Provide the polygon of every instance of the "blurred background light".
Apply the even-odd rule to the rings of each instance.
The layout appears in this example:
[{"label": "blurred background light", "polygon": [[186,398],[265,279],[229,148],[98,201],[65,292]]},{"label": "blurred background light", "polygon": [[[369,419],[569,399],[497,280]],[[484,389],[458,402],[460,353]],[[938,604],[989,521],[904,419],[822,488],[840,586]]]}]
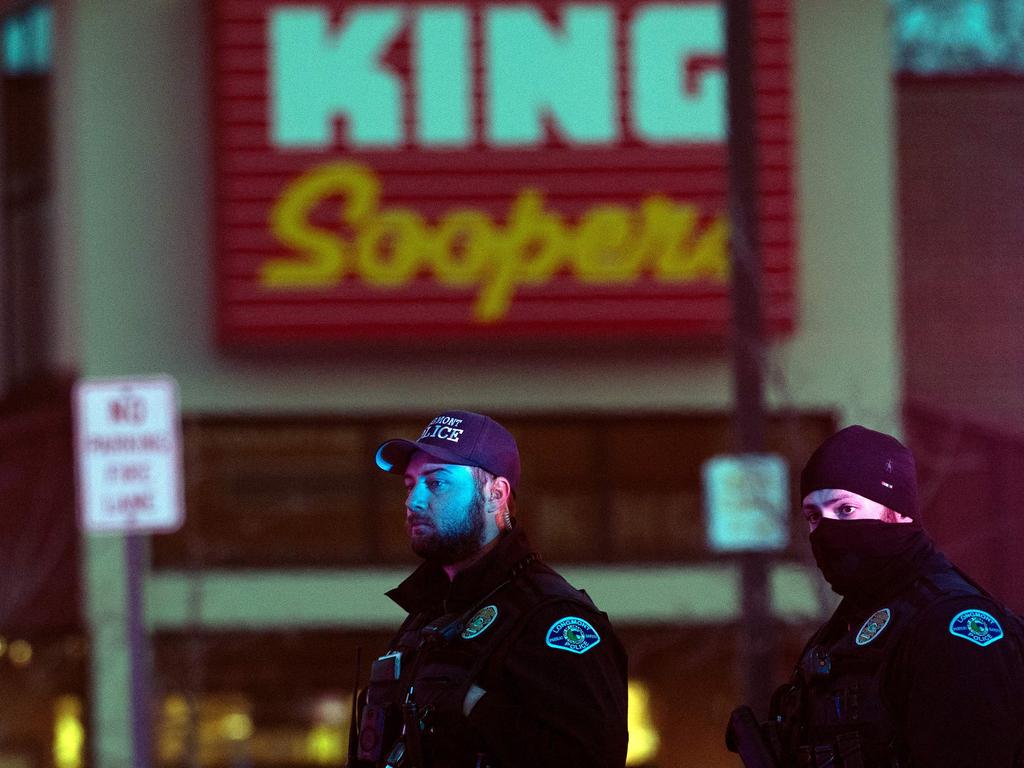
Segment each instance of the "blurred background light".
[{"label": "blurred background light", "polygon": [[309,732],[307,743],[307,756],[310,762],[319,765],[336,765],[342,763],[345,756],[346,742],[345,735],[340,727],[324,724],[318,724]]},{"label": "blurred background light", "polygon": [[15,666],[21,667],[26,666],[32,661],[33,651],[32,645],[28,641],[18,639],[10,643],[8,649],[8,654],[11,661]]},{"label": "blurred background light", "polygon": [[85,728],[82,721],[82,703],[79,697],[72,695],[62,695],[57,698],[54,705],[54,735],[53,754],[55,768],[81,768],[84,763],[83,758],[85,742]]},{"label": "blurred background light", "polygon": [[631,680],[628,684],[628,723],[629,741],[626,761],[626,765],[635,766],[649,764],[657,754],[660,741],[658,733],[651,720],[650,709],[650,693],[645,683]]},{"label": "blurred background light", "polygon": [[221,731],[226,738],[233,741],[243,741],[251,737],[253,732],[253,724],[249,715],[243,712],[234,712],[225,716],[221,723]]}]

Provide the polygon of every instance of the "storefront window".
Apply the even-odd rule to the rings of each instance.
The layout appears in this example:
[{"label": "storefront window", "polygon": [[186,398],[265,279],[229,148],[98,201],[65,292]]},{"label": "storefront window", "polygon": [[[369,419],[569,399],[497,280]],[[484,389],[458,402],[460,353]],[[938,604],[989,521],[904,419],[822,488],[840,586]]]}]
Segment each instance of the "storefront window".
[{"label": "storefront window", "polygon": [[[400,420],[317,417],[195,417],[185,427],[188,520],[180,532],[154,538],[154,565],[158,568],[323,568],[412,563],[402,516],[404,489],[401,481],[376,469],[372,459],[377,444],[392,436],[416,436],[430,415]],[[522,457],[524,478],[517,502],[517,516],[547,560],[562,563],[613,563],[692,562],[708,559],[699,468],[708,457],[731,450],[731,417],[725,413],[602,417],[497,417],[516,435]],[[796,466],[833,428],[829,414],[791,414],[770,419],[768,447]],[[791,539],[802,540],[797,529]]]},{"label": "storefront window", "polygon": [[[159,768],[317,768],[346,764],[357,649],[361,649],[363,685],[372,658],[386,650],[390,632],[337,629],[239,633],[159,633],[155,638],[157,680],[160,697],[156,704],[155,766]],[[616,625],[630,658],[628,767],[643,768],[698,765],[708,768],[730,768],[737,760],[723,748],[723,732],[731,710],[740,702],[735,670],[742,650],[737,647],[738,636],[733,626]],[[809,627],[786,625],[779,630],[784,652],[772,679],[785,680]]]}]

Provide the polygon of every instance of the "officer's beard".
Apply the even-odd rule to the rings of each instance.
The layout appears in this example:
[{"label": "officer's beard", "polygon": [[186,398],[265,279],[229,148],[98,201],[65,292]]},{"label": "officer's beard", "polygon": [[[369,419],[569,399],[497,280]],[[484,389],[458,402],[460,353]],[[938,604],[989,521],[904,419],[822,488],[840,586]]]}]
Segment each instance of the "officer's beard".
[{"label": "officer's beard", "polygon": [[878,520],[835,520],[826,518],[821,520],[810,536],[811,547],[818,567],[835,592],[859,602],[883,599],[896,592],[917,574],[917,570],[934,549],[930,539],[918,523],[891,523]]},{"label": "officer's beard", "polygon": [[436,527],[430,535],[413,539],[411,543],[413,551],[419,556],[438,565],[451,565],[462,562],[477,553],[483,545],[485,525],[485,501],[482,491],[478,489],[477,493],[467,507],[466,515],[458,522]]}]

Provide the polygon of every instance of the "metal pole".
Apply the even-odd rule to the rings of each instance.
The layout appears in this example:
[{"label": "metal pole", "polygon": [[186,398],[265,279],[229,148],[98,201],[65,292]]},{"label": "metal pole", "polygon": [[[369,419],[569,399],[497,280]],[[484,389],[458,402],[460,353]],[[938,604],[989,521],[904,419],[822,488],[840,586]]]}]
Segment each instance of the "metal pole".
[{"label": "metal pole", "polygon": [[129,533],[124,536],[126,559],[126,611],[130,667],[132,752],[133,768],[149,768],[151,761],[150,672],[150,660],[148,650],[148,639],[144,622],[143,599],[143,586],[146,567],[146,539],[143,534]]},{"label": "metal pole", "polygon": [[[757,116],[754,81],[753,0],[726,0],[726,23],[730,246],[732,285],[735,407],[735,427],[739,452],[757,453],[765,450],[762,377],[761,366],[763,351],[760,257],[757,220],[758,200]],[[761,552],[741,555],[742,613],[740,633],[740,652],[744,698],[758,711],[765,711],[771,694],[776,653],[771,613],[768,576],[769,558]]]}]

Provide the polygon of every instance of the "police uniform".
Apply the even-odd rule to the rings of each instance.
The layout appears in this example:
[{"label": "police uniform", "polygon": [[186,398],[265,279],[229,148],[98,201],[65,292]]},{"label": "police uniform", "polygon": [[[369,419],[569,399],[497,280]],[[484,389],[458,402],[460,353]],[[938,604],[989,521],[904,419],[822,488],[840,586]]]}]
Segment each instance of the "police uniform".
[{"label": "police uniform", "polygon": [[[359,734],[360,757],[365,764],[386,765],[423,763],[426,768],[553,766],[622,767],[626,751],[626,656],[606,617],[584,593],[573,588],[533,553],[521,528],[503,534],[494,548],[479,562],[458,573],[452,582],[438,566],[426,562],[388,595],[409,614],[389,648],[374,666]],[[487,691],[466,718],[462,714],[462,702],[471,683]],[[412,727],[419,730],[418,745],[409,740]]]},{"label": "police uniform", "polygon": [[1024,635],[1020,620],[955,568],[936,548],[920,523],[915,462],[909,450],[894,437],[856,425],[836,433],[815,450],[801,474],[801,495],[811,528],[810,543],[817,565],[834,590],[844,598],[829,621],[808,641],[789,685],[775,692],[769,724],[778,736],[782,765],[838,768],[1012,766],[1021,759],[1024,746]]},{"label": "police uniform", "polygon": [[1024,637],[1019,620],[953,568],[942,554],[934,551],[903,575],[905,585],[870,606],[844,600],[827,623],[808,641],[790,684],[776,693],[772,715],[782,720],[783,766],[831,766],[835,767],[922,766],[928,768],[1019,765],[1024,747]]}]

